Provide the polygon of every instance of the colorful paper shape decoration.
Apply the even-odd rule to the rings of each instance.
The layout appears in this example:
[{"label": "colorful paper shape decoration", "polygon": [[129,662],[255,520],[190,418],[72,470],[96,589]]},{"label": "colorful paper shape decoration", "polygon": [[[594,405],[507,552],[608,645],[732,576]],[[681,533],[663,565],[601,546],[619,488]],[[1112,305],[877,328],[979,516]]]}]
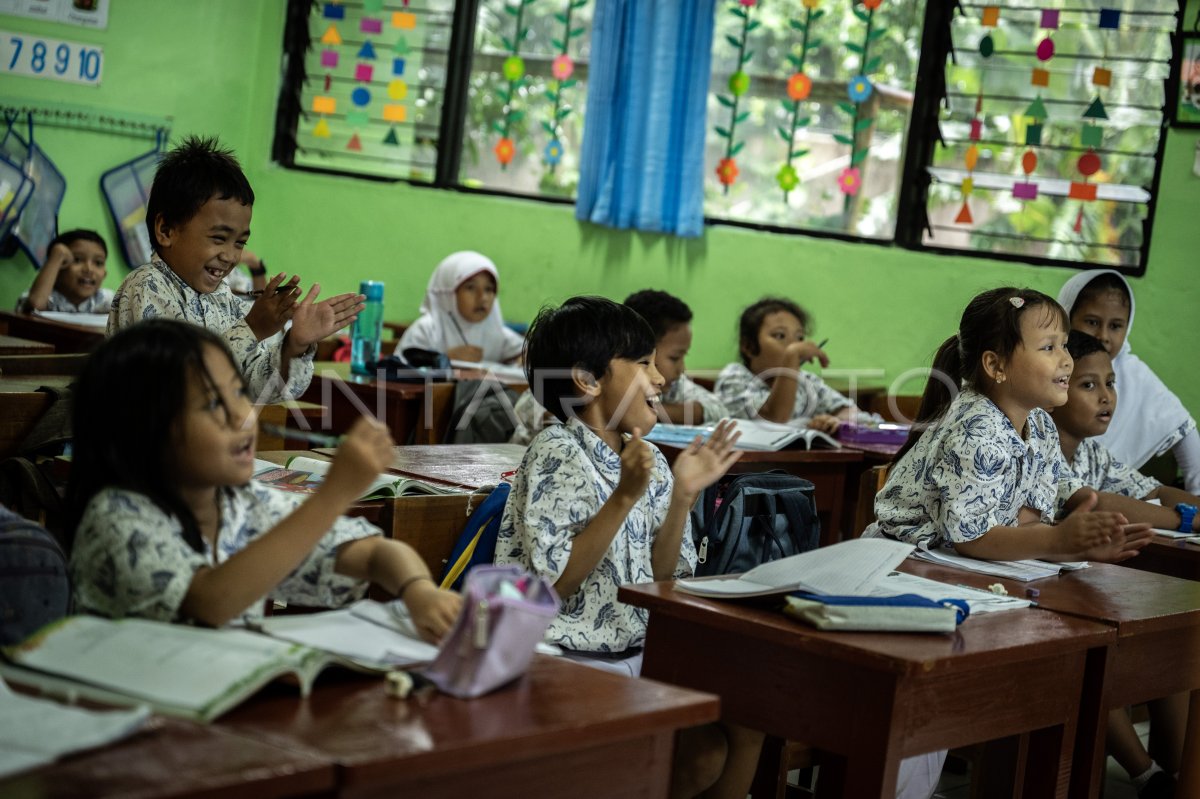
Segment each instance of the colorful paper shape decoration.
[{"label": "colorful paper shape decoration", "polygon": [[1081,142],[1084,146],[1091,147],[1100,147],[1102,143],[1103,129],[1097,125],[1085,124],[1082,129],[1081,134]]},{"label": "colorful paper shape decoration", "polygon": [[1015,182],[1013,186],[1013,196],[1015,199],[1030,200],[1035,200],[1038,195],[1038,191],[1037,184],[1033,182]]},{"label": "colorful paper shape decoration", "polygon": [[1086,201],[1095,201],[1097,194],[1097,184],[1081,182],[1071,182],[1069,192],[1068,198]]},{"label": "colorful paper shape decoration", "polygon": [[312,109],[314,113],[323,114],[331,114],[336,113],[336,99],[328,96],[315,96],[313,99],[313,105]]},{"label": "colorful paper shape decoration", "polygon": [[1028,175],[1035,171],[1037,166],[1038,160],[1036,153],[1031,150],[1024,152],[1022,158],[1022,167],[1027,176]]},{"label": "colorful paper shape decoration", "polygon": [[323,16],[328,19],[334,19],[339,20],[344,19],[345,13],[345,8],[339,4],[333,3],[325,3],[323,7]]},{"label": "colorful paper shape decoration", "polygon": [[1082,117],[1093,119],[1102,119],[1107,120],[1108,116],[1101,99],[1097,96],[1092,102],[1084,113]]},{"label": "colorful paper shape decoration", "polygon": [[399,55],[405,55],[409,52],[410,47],[406,37],[400,35],[397,39],[393,47],[394,52]]},{"label": "colorful paper shape decoration", "polygon": [[372,60],[376,59],[376,54],[373,45],[370,41],[366,41],[359,50],[356,57],[363,60]]},{"label": "colorful paper shape decoration", "polygon": [[1039,94],[1032,103],[1027,108],[1024,113],[1024,116],[1039,120],[1046,119],[1048,115],[1042,99]]},{"label": "colorful paper shape decoration", "polygon": [[979,152],[977,145],[971,144],[967,150],[964,159],[966,167],[969,171],[973,171],[975,168],[978,160]]},{"label": "colorful paper shape decoration", "polygon": [[320,41],[324,44],[331,46],[336,46],[341,45],[343,41],[339,33],[334,25],[330,25],[323,34]]},{"label": "colorful paper shape decoration", "polygon": [[1036,146],[1041,144],[1041,140],[1043,128],[1042,124],[1031,124],[1026,127],[1026,139],[1025,144],[1028,146]]},{"label": "colorful paper shape decoration", "polygon": [[390,99],[397,100],[403,100],[407,95],[407,85],[405,81],[398,79],[389,82],[387,91]]},{"label": "colorful paper shape decoration", "polygon": [[406,106],[399,104],[385,104],[383,107],[383,120],[391,122],[399,122],[401,123],[406,121]]},{"label": "colorful paper shape decoration", "polygon": [[370,34],[377,35],[382,33],[382,20],[377,18],[363,17],[360,21],[360,31],[365,34]]},{"label": "colorful paper shape decoration", "polygon": [[399,142],[395,126],[389,128],[388,132],[381,143],[394,146],[399,146]]},{"label": "colorful paper shape decoration", "polygon": [[1077,164],[1078,169],[1081,174],[1089,177],[1099,171],[1101,164],[1099,156],[1094,151],[1090,150],[1079,157]]},{"label": "colorful paper shape decoration", "polygon": [[354,132],[346,146],[346,149],[357,152],[362,150],[361,140],[360,139],[357,132]]},{"label": "colorful paper shape decoration", "polygon": [[1037,68],[1032,69],[1031,85],[1042,87],[1046,87],[1048,86],[1050,74],[1048,70]]},{"label": "colorful paper shape decoration", "polygon": [[960,189],[965,198],[973,193],[973,177],[965,177],[962,182]]},{"label": "colorful paper shape decoration", "polygon": [[1059,11],[1054,9],[1043,9],[1041,13],[1041,19],[1039,27],[1043,29],[1057,29],[1059,26]]},{"label": "colorful paper shape decoration", "polygon": [[1112,74],[1111,70],[1100,67],[1095,67],[1093,71],[1092,84],[1096,86],[1103,86],[1107,87],[1111,85]]},{"label": "colorful paper shape decoration", "polygon": [[1048,37],[1042,40],[1038,45],[1036,49],[1036,56],[1039,60],[1044,62],[1050,60],[1053,56],[1055,52],[1055,47],[1052,39]]},{"label": "colorful paper shape decoration", "polygon": [[981,16],[981,24],[986,27],[996,27],[999,19],[1000,11],[999,6],[987,6],[983,8]]},{"label": "colorful paper shape decoration", "polygon": [[331,134],[326,118],[322,117],[318,121],[313,130],[314,137],[329,138]]},{"label": "colorful paper shape decoration", "polygon": [[1077,234],[1082,232],[1083,215],[1083,211],[1082,206],[1078,211],[1075,222],[1073,226],[1073,231]]},{"label": "colorful paper shape decoration", "polygon": [[973,224],[973,218],[968,203],[965,199],[958,215],[955,217],[955,223],[968,225]]},{"label": "colorful paper shape decoration", "polygon": [[339,55],[336,50],[328,49],[322,50],[320,61],[322,67],[329,68],[337,68],[339,60]]},{"label": "colorful paper shape decoration", "polygon": [[347,123],[354,127],[365,127],[370,121],[369,115],[364,111],[358,110],[354,110],[347,113],[346,118]]},{"label": "colorful paper shape decoration", "polygon": [[405,58],[393,58],[393,76],[403,76],[405,69]]},{"label": "colorful paper shape decoration", "polygon": [[970,121],[970,132],[969,136],[972,141],[977,141],[981,139],[982,127],[982,120],[975,118]]},{"label": "colorful paper shape decoration", "polygon": [[367,105],[370,103],[371,97],[369,90],[364,87],[356,87],[351,94],[351,101],[357,106],[362,107]]},{"label": "colorful paper shape decoration", "polygon": [[403,30],[414,30],[416,26],[416,15],[410,12],[393,12],[392,19],[392,27]]},{"label": "colorful paper shape decoration", "polygon": [[372,80],[373,72],[373,66],[368,64],[357,64],[355,70],[355,80],[362,82],[369,82]]},{"label": "colorful paper shape decoration", "polygon": [[1104,29],[1115,29],[1119,28],[1121,12],[1119,9],[1107,8],[1100,9],[1099,24],[1099,28]]},{"label": "colorful paper shape decoration", "polygon": [[994,51],[994,42],[990,34],[986,34],[980,39],[979,48],[980,53],[983,58],[990,58]]}]

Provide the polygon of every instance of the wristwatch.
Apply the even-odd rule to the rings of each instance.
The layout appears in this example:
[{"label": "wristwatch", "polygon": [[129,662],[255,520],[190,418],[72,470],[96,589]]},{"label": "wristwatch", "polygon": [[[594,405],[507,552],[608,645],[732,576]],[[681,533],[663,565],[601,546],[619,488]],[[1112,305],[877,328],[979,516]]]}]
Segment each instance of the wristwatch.
[{"label": "wristwatch", "polygon": [[1185,503],[1179,503],[1175,505],[1175,510],[1181,515],[1181,520],[1178,531],[1189,533],[1193,531],[1193,521],[1198,511],[1197,506]]},{"label": "wristwatch", "polygon": [[254,277],[260,277],[266,275],[265,261],[260,259],[258,268],[248,267],[249,274]]}]

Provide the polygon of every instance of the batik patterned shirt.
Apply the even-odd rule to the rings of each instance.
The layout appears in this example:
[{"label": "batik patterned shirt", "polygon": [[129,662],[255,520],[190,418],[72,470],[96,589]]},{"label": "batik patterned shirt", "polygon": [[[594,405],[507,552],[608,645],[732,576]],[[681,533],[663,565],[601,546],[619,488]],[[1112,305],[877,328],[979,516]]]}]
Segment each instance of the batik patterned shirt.
[{"label": "batik patterned shirt", "polygon": [[[588,525],[616,489],[620,476],[620,456],[576,418],[563,425],[548,426],[531,443],[514,480],[497,539],[496,563],[516,563],[555,584],[569,561],[574,537]],[[574,594],[562,598],[562,606],[547,636],[565,649],[583,652],[619,652],[644,644],[648,611],[617,601],[617,589],[621,584],[653,582],[652,548],[668,510],[674,480],[663,454],[656,449],[654,466],[646,492],[631,509],[602,558]],[[697,560],[689,526],[685,523],[680,554],[674,573],[678,578],[692,575]]]},{"label": "batik patterned shirt", "polygon": [[[100,314],[109,312],[115,294],[111,289],[99,288],[92,296],[85,299],[77,305],[56,289],[51,291],[45,311],[67,313],[89,313]],[[17,313],[23,313],[30,294],[26,291],[20,295],[16,308]]]},{"label": "batik patterned shirt", "polygon": [[724,404],[716,395],[697,384],[685,375],[681,375],[662,395],[662,403],[667,404],[678,404],[694,402],[701,406],[704,418],[692,420],[691,424],[712,423],[718,421],[730,415]]},{"label": "batik patterned shirt", "polygon": [[1141,500],[1162,485],[1159,481],[1142,473],[1118,460],[1101,444],[1094,438],[1087,438],[1081,441],[1069,466],[1074,475],[1087,486],[1098,491],[1118,494]]},{"label": "batik patterned shirt", "polygon": [[157,318],[179,319],[206,328],[222,337],[227,343],[242,371],[251,401],[257,404],[278,402],[296,398],[306,390],[312,378],[314,346],[301,356],[290,361],[286,385],[280,373],[284,336],[280,333],[260,341],[245,320],[247,307],[223,281],[212,294],[199,293],[186,284],[167,264],[156,259],[128,274],[113,299],[108,324],[108,335],[146,319]]},{"label": "batik patterned shirt", "polygon": [[[200,569],[222,563],[275,526],[305,500],[306,496],[285,493],[252,481],[245,486],[223,489],[220,493],[220,524],[215,547],[205,542],[205,552],[197,552],[184,540],[181,522],[158,507],[147,495],[109,487],[102,490],[88,502],[75,539],[70,561],[77,610],[116,618],[133,616],[165,621],[181,620],[180,608],[194,575]],[[379,530],[362,519],[340,517],[298,567],[267,595],[271,598],[306,606],[335,607],[362,597],[368,584],[334,572],[338,547],[350,541],[381,534]],[[253,618],[262,615],[263,601],[257,600],[242,615]]]},{"label": "batik patterned shirt", "polygon": [[[752,419],[757,417],[759,410],[769,397],[771,388],[766,381],[751,372],[749,368],[740,363],[731,363],[722,369],[718,376],[715,386],[716,395],[734,419]],[[853,404],[849,399],[830,387],[817,375],[799,370],[796,395],[790,421],[805,426],[812,417],[818,414],[833,414]]]},{"label": "batik patterned shirt", "polygon": [[961,390],[941,420],[923,433],[917,444],[891,469],[886,484],[875,500],[876,520],[863,535],[883,535],[918,545],[938,546],[975,540],[996,526],[1015,526],[1022,506],[1038,511],[1043,523],[1053,524],[1067,499],[1085,485],[1072,472],[1062,455],[1057,430],[1047,412],[1036,408],[1028,415],[1024,440],[1005,415],[990,399],[972,390]]}]

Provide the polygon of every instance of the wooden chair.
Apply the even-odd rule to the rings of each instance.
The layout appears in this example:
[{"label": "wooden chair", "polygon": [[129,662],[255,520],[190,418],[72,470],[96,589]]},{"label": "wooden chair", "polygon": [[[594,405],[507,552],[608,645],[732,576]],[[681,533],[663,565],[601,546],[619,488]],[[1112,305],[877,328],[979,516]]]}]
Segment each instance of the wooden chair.
[{"label": "wooden chair", "polygon": [[872,467],[861,474],[856,504],[852,537],[858,537],[875,519],[874,503],[876,495],[884,488],[890,464],[884,464]]},{"label": "wooden chair", "polygon": [[790,796],[801,795],[811,795],[806,791],[799,795],[788,783],[788,773],[793,770],[810,768],[819,764],[819,751],[803,743],[786,740],[772,736],[765,736],[757,769],[751,787],[750,795],[755,799],[785,799]]}]

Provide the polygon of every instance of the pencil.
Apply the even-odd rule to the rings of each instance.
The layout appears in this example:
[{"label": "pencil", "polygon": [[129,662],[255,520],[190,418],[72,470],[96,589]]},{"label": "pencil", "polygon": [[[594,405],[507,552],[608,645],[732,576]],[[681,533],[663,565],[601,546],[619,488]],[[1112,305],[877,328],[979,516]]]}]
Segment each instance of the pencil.
[{"label": "pencil", "polygon": [[312,431],[308,431],[289,428],[269,423],[264,423],[260,426],[266,433],[288,439],[303,441],[321,447],[336,447],[340,445],[343,437],[330,435]]}]

